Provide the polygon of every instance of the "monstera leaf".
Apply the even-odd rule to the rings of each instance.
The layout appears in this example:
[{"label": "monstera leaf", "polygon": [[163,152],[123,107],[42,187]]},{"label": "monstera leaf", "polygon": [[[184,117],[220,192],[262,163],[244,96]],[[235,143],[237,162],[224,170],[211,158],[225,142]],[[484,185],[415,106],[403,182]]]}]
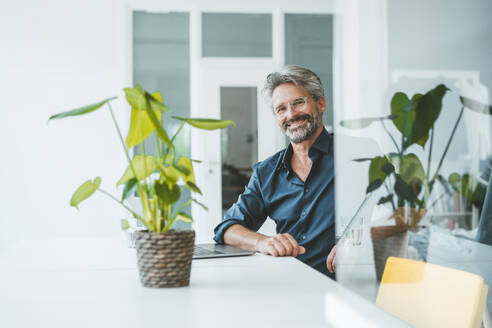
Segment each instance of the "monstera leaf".
[{"label": "monstera leaf", "polygon": [[175,116],[172,117],[172,118],[183,121],[196,128],[208,130],[213,130],[225,128],[231,125],[236,126],[235,122],[232,120],[220,120],[216,119],[198,118],[186,118]]},{"label": "monstera leaf", "polygon": [[425,172],[423,167],[418,157],[415,154],[411,153],[403,156],[399,169],[399,173],[404,182],[410,185],[422,185],[426,178]]},{"label": "monstera leaf", "polygon": [[386,178],[393,172],[395,168],[390,162],[387,157],[378,156],[371,159],[363,158],[354,161],[365,161],[370,160],[371,162],[369,168],[369,184],[366,189],[366,193],[369,193],[378,189],[383,183]]},{"label": "monstera leaf", "polygon": [[417,200],[418,193],[415,192],[414,188],[405,182],[399,174],[396,174],[395,177],[394,191],[400,199],[411,202],[416,202]]},{"label": "monstera leaf", "polygon": [[124,184],[128,181],[134,178],[139,180],[143,180],[149,176],[155,171],[157,166],[156,161],[154,157],[149,155],[144,158],[142,155],[136,155],[133,159],[123,175],[117,183],[117,186]]},{"label": "monstera leaf", "polygon": [[406,94],[398,91],[393,97],[391,103],[391,112],[395,117],[393,120],[394,125],[403,134],[403,150],[415,143],[424,147],[428,139],[430,130],[439,116],[442,108],[442,100],[445,94],[449,90],[445,85],[441,84],[424,94],[415,94],[410,100]]},{"label": "monstera leaf", "polygon": [[111,97],[99,102],[89,105],[71,110],[56,114],[51,116],[48,120],[49,121],[55,119],[60,119],[68,117],[78,116],[90,113],[95,111],[100,108],[105,104],[117,98],[118,97]]},{"label": "monstera leaf", "polygon": [[179,186],[175,184],[170,187],[167,183],[163,182],[165,183],[156,183],[155,186],[155,192],[159,199],[161,199],[165,204],[169,205],[174,203],[179,200],[181,193]]},{"label": "monstera leaf", "polygon": [[79,203],[91,196],[99,187],[101,183],[101,179],[100,177],[96,177],[93,181],[89,180],[85,182],[80,186],[77,189],[72,196],[70,201],[70,205],[74,207],[78,208]]},{"label": "monstera leaf", "polygon": [[[150,110],[152,111],[159,122],[161,121],[161,112],[169,110],[163,103],[161,93],[156,92],[149,96],[146,96],[146,92],[138,85],[134,88],[124,88],[128,102],[132,105],[130,128],[126,140],[127,147],[130,148],[140,143],[152,133],[155,129],[154,125],[147,112],[147,108],[150,106]],[[162,105],[162,106],[155,105],[158,103]]]},{"label": "monstera leaf", "polygon": [[394,166],[390,162],[387,157],[377,156],[372,159],[370,164],[369,171],[369,183],[372,183],[373,181],[380,180],[383,182],[387,177],[390,174],[394,171]]}]

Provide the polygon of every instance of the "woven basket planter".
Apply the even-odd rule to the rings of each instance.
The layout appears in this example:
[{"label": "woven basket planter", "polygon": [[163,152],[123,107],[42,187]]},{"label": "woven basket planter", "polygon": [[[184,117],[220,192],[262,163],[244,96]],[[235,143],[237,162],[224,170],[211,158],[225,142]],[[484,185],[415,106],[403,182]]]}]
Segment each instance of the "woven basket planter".
[{"label": "woven basket planter", "polygon": [[180,231],[172,230],[165,233],[157,233],[145,231],[140,231],[136,233],[135,244],[137,252],[137,258],[141,283],[145,287],[157,288],[170,287],[181,287],[189,285],[192,258],[194,247],[195,232],[191,230]]}]

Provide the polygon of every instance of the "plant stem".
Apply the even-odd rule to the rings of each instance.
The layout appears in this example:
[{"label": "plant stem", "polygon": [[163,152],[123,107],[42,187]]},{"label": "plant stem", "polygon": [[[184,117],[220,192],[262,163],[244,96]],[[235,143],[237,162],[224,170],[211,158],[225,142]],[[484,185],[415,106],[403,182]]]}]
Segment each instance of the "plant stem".
[{"label": "plant stem", "polygon": [[121,205],[127,210],[141,222],[148,229],[149,229],[148,225],[146,223],[137,213],[132,210],[121,201],[109,193],[104,190],[100,188],[97,189],[97,190],[114,200]]},{"label": "plant stem", "polygon": [[146,209],[148,208],[148,204],[145,204],[143,194],[143,189],[137,177],[136,172],[133,165],[131,160],[120,130],[115,117],[111,106],[109,102],[107,102],[111,116],[121,142],[127,159],[129,163],[129,165],[134,175],[137,179],[137,187],[142,203],[143,206],[145,219],[147,220],[147,216]]},{"label": "plant stem", "polygon": [[430,207],[425,210],[428,211],[434,207],[436,203],[446,195],[446,193],[443,193],[440,197],[433,202]]},{"label": "plant stem", "polygon": [[[384,185],[388,193],[391,194],[391,192],[386,182],[386,180],[384,184]],[[396,208],[394,204],[394,200],[392,198],[391,203],[392,207],[395,212]]]},{"label": "plant stem", "polygon": [[424,200],[426,204],[430,196],[433,186],[431,189],[429,181],[430,177],[430,170],[432,154],[433,145],[434,133],[435,125],[433,125],[431,129],[431,136],[429,152],[428,159],[426,177],[425,187],[424,196]]},{"label": "plant stem", "polygon": [[159,160],[161,159],[161,155],[160,148],[159,139],[157,135],[158,134],[154,132],[155,136],[156,148]]},{"label": "plant stem", "polygon": [[444,151],[437,168],[435,173],[431,181],[432,182],[435,180],[438,175],[439,171],[441,167],[450,145],[456,131],[459,123],[463,114],[464,110],[464,106],[462,106],[460,113],[453,129],[450,137]]},{"label": "plant stem", "polygon": [[184,127],[185,121],[181,121],[180,127],[178,129],[171,139],[171,143],[174,142],[175,139],[182,129]]},{"label": "plant stem", "polygon": [[172,208],[171,205],[166,205],[166,216],[167,222],[162,230],[162,232],[167,232],[171,227],[173,222],[171,219]]},{"label": "plant stem", "polygon": [[397,150],[401,157],[401,154],[402,156],[401,152],[400,148],[399,148],[397,143],[393,136],[390,133],[387,129],[385,125],[383,120],[380,120],[381,124],[383,127],[383,128],[387,133],[393,142]]},{"label": "plant stem", "polygon": [[433,145],[434,131],[435,125],[433,125],[431,131],[431,136],[429,152],[428,158],[427,175],[427,183],[429,183],[430,168],[431,162],[432,153]]}]

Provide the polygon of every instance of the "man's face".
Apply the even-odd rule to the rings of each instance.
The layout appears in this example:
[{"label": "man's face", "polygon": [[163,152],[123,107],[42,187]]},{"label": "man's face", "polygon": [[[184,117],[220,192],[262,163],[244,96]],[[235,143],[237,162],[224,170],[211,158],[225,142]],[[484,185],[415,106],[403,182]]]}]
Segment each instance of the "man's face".
[{"label": "man's face", "polygon": [[292,142],[297,143],[310,139],[316,132],[322,124],[322,114],[326,108],[326,102],[323,96],[317,102],[312,98],[309,93],[304,87],[295,85],[291,83],[285,83],[275,88],[272,94],[272,107],[277,123],[281,129],[289,138]]}]

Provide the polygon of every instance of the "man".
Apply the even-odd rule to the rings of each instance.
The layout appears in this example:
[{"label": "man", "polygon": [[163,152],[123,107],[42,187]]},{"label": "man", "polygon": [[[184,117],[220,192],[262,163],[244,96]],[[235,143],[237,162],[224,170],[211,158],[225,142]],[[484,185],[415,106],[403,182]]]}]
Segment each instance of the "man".
[{"label": "man", "polygon": [[[291,65],[268,75],[265,82],[263,93],[271,105],[276,122],[291,141],[288,147],[263,161],[254,165],[252,176],[244,192],[233,206],[226,212],[224,220],[215,229],[215,241],[274,256],[293,256],[324,274],[333,277],[328,271],[328,264],[327,257],[334,244],[334,173],[333,138],[323,127],[322,116],[326,109],[326,102],[322,85],[318,76],[308,69],[295,65]],[[256,233],[268,216],[275,221],[277,234],[271,237]]]}]

